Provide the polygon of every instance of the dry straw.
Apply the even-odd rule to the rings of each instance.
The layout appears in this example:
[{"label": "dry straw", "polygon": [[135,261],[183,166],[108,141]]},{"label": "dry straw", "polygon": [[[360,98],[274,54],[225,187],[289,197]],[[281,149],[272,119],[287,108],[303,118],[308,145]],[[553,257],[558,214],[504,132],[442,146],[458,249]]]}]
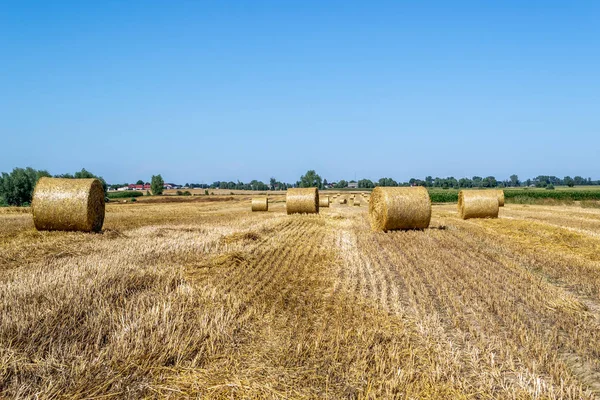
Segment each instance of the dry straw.
[{"label": "dry straw", "polygon": [[252,198],[252,210],[253,212],[262,211],[268,211],[268,198],[266,197],[260,197],[256,198]]},{"label": "dry straw", "polygon": [[340,198],[339,200],[339,204],[347,204],[347,199],[345,198]]},{"label": "dry straw", "polygon": [[458,209],[459,214],[462,219],[479,218],[497,218],[499,213],[499,201],[496,191],[482,190],[463,190],[459,191]]},{"label": "dry straw", "polygon": [[376,187],[372,192],[369,204],[369,211],[371,222],[372,230],[384,231],[403,229],[424,229],[428,227],[431,219],[431,201],[428,191],[423,187]]},{"label": "dry straw", "polygon": [[500,207],[504,207],[505,203],[505,199],[504,190],[500,189],[496,190],[496,191],[498,195],[498,199],[499,205]]},{"label": "dry straw", "polygon": [[479,195],[483,196],[487,196],[498,199],[499,207],[503,207],[505,202],[505,200],[504,191],[500,189],[483,189],[481,190],[476,190],[474,191],[480,192]]},{"label": "dry straw", "polygon": [[330,203],[330,201],[329,196],[319,196],[319,207],[329,207]]},{"label": "dry straw", "polygon": [[36,229],[45,230],[99,232],[102,228],[105,214],[105,203],[103,186],[98,179],[74,179],[52,178],[42,177],[38,182],[35,188],[32,201],[33,217]]},{"label": "dry straw", "polygon": [[293,188],[287,190],[286,199],[286,204],[287,214],[302,213],[319,213],[319,196],[317,188]]},{"label": "dry straw", "polygon": [[361,201],[359,197],[356,197],[354,200],[354,204],[352,205],[356,206],[360,206],[361,205]]}]

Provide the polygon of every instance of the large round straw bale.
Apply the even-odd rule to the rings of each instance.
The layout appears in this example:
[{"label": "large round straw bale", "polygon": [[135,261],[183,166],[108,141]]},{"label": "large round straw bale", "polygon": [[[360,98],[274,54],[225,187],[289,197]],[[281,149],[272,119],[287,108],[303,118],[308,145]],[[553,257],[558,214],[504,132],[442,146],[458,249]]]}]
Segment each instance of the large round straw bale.
[{"label": "large round straw bale", "polygon": [[330,203],[330,201],[329,196],[319,196],[319,207],[329,207]]},{"label": "large round straw bale", "polygon": [[431,201],[428,191],[423,187],[382,187],[378,186],[372,192],[369,204],[369,211],[372,229],[385,231],[403,229],[424,229],[428,227],[431,219]]},{"label": "large round straw bale", "polygon": [[99,232],[103,224],[105,213],[105,201],[102,183],[96,179],[70,179],[41,177],[35,188],[32,201],[33,217],[36,230],[47,230]]},{"label": "large round straw bale", "polygon": [[319,213],[319,196],[317,188],[292,188],[287,190],[286,199],[286,204],[287,214],[302,213]]},{"label": "large round straw bale", "polygon": [[339,204],[345,204],[347,203],[347,199],[345,198],[340,198],[339,200]]},{"label": "large round straw bale", "polygon": [[361,204],[360,198],[358,197],[357,196],[354,200],[354,201],[353,205],[356,206],[360,206]]},{"label": "large round straw bale", "polygon": [[496,191],[482,190],[462,190],[459,192],[458,209],[459,214],[462,219],[477,218],[497,218],[499,213],[499,203],[497,193],[489,194]]},{"label": "large round straw bale", "polygon": [[266,197],[259,197],[255,198],[252,198],[252,210],[253,212],[258,211],[268,211],[268,198]]}]

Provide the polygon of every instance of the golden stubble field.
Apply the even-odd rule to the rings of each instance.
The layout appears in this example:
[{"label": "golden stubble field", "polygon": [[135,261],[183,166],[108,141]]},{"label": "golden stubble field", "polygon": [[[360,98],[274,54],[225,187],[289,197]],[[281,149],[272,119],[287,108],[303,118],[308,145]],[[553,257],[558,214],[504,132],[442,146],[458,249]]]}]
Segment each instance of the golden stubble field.
[{"label": "golden stubble field", "polygon": [[434,206],[430,230],[380,233],[370,232],[366,202],[359,207],[335,204],[318,215],[286,215],[282,197],[271,205],[268,213],[251,213],[248,198],[159,203],[108,204],[103,234],[35,232],[30,214],[14,209],[0,209],[0,397],[19,398],[315,398],[594,398],[600,390],[600,210],[575,207],[506,205],[498,220],[459,220],[454,205]]}]

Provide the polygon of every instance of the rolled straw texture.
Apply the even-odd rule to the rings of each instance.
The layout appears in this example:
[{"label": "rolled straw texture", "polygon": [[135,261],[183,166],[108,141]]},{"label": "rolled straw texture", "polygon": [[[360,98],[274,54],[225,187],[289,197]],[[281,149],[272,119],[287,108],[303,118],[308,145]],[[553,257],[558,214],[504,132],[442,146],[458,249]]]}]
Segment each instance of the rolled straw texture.
[{"label": "rolled straw texture", "polygon": [[329,207],[330,203],[330,201],[329,196],[324,196],[326,195],[321,196],[320,194],[319,199],[319,207]]},{"label": "rolled straw texture", "polygon": [[504,207],[505,203],[505,199],[504,190],[500,189],[497,190],[498,196],[499,207]]},{"label": "rolled straw texture", "polygon": [[287,214],[302,213],[319,213],[319,196],[317,188],[292,188],[287,190],[286,197],[286,206]]},{"label": "rolled straw texture", "polygon": [[259,197],[257,198],[252,198],[252,212],[268,211],[268,198],[266,197]]},{"label": "rolled straw texture", "polygon": [[462,190],[459,192],[458,209],[459,216],[463,219],[478,218],[497,218],[499,213],[499,203],[497,194],[495,191],[483,190]]},{"label": "rolled straw texture", "polygon": [[413,229],[424,229],[428,227],[431,219],[431,201],[428,191],[423,187],[376,187],[372,192],[369,203],[369,213],[373,230],[381,231]]},{"label": "rolled straw texture", "polygon": [[103,186],[98,179],[71,179],[42,177],[38,182],[34,191],[32,204],[34,224],[37,230],[43,230],[98,232],[102,229],[105,213],[105,202]]}]

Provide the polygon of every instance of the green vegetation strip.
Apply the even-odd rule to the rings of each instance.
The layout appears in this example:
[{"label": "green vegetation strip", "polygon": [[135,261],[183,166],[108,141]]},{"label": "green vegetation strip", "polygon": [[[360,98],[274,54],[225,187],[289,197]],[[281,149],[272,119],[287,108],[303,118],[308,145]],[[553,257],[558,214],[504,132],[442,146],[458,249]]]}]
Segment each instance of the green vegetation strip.
[{"label": "green vegetation strip", "polygon": [[[520,203],[527,199],[536,200],[550,199],[564,201],[600,200],[600,190],[551,190],[517,189],[504,190],[506,202],[516,202]],[[435,189],[430,191],[430,196],[433,203],[449,203],[458,201],[458,190],[443,190]]]},{"label": "green vegetation strip", "polygon": [[107,195],[108,199],[126,198],[140,197],[144,195],[143,192],[139,191],[120,191],[118,192],[109,192]]}]

